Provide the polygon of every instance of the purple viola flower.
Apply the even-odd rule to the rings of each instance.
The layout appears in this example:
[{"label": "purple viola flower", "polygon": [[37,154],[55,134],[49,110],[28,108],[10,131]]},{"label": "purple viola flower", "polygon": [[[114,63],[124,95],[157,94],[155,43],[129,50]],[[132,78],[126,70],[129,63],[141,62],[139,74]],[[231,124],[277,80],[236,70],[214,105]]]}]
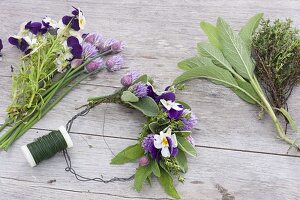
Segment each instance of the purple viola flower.
[{"label": "purple viola flower", "polygon": [[[42,34],[46,33],[45,32],[45,29],[42,29],[42,23],[38,22],[34,22],[30,21],[25,25],[25,29],[31,30],[29,31],[36,35],[40,32]],[[47,29],[46,30],[47,32]]]},{"label": "purple viola flower", "polygon": [[74,36],[70,36],[69,38],[68,36],[67,43],[68,48],[69,47],[73,47],[75,45],[80,44],[78,38],[77,38]]},{"label": "purple viola flower", "polygon": [[140,157],[138,161],[140,166],[147,166],[149,164],[149,160],[147,156],[142,156],[141,159]]},{"label": "purple viola flower", "polygon": [[120,70],[123,67],[124,61],[123,57],[120,55],[114,55],[110,57],[106,60],[106,62],[107,70],[111,71],[111,72]]},{"label": "purple viola flower", "polygon": [[74,59],[80,59],[82,58],[83,48],[80,44],[78,39],[76,37],[72,36],[70,36],[69,38],[68,36],[67,42],[67,46],[71,48],[71,54],[73,55]]},{"label": "purple viola flower", "polygon": [[117,41],[111,44],[111,49],[113,53],[118,53],[122,51],[125,47],[125,46],[124,42],[120,41]]},{"label": "purple viola flower", "polygon": [[175,102],[175,100],[176,98],[174,93],[172,92],[166,92],[161,95],[158,96],[155,100],[155,101],[159,102],[164,106],[164,110],[167,112],[168,116],[170,119],[174,119],[176,120],[182,115],[183,111],[183,106],[180,104]]},{"label": "purple viola flower", "polygon": [[1,38],[0,41],[0,53],[3,48],[3,44]]},{"label": "purple viola flower", "polygon": [[186,137],[186,140],[193,146],[195,146],[195,142],[194,138],[190,135]]},{"label": "purple viola flower", "polygon": [[84,41],[93,45],[97,47],[98,46],[102,44],[103,42],[103,38],[101,34],[97,33],[89,33],[89,35],[88,33],[84,39]]},{"label": "purple viola flower", "polygon": [[192,111],[188,109],[184,109],[180,120],[183,122],[183,126],[179,128],[182,130],[187,131],[193,129],[194,127],[197,123],[197,118]]},{"label": "purple viola flower", "polygon": [[155,159],[158,158],[159,153],[158,149],[155,148],[154,143],[154,135],[156,134],[150,134],[148,135],[144,138],[144,139],[142,143],[142,146],[146,153],[148,153],[152,156],[151,157]]},{"label": "purple viola flower", "polygon": [[26,52],[29,53],[29,48],[28,50],[29,45],[24,38],[19,38],[15,37],[11,36],[13,37],[9,37],[8,40],[9,43],[15,46],[22,51],[26,53]]},{"label": "purple viola flower", "polygon": [[133,92],[137,97],[142,98],[147,96],[147,85],[143,83],[140,82],[136,84],[133,86]]},{"label": "purple viola flower", "polygon": [[158,96],[157,97],[155,100],[157,102],[158,102],[162,99],[167,100],[165,101],[170,101],[174,102],[176,98],[175,93],[171,92],[166,92]]},{"label": "purple viola flower", "polygon": [[171,128],[169,128],[165,131],[167,132],[161,131],[159,135],[157,134],[154,135],[154,146],[155,148],[160,150],[161,155],[164,157],[176,156],[178,152],[177,145],[178,147],[178,144],[177,139],[175,134],[172,134],[172,132]]},{"label": "purple viola flower", "polygon": [[149,84],[147,87],[147,96],[148,96],[155,100],[158,96],[159,95],[155,93],[157,92],[155,92],[153,86]]},{"label": "purple viola flower", "polygon": [[68,25],[70,23],[73,18],[72,16],[64,16],[62,19],[62,21],[64,25]]},{"label": "purple viola flower", "polygon": [[[127,87],[131,86],[134,81],[139,77],[139,73],[137,71],[133,71],[126,74],[126,75],[122,77],[121,82],[122,85],[126,87]],[[148,89],[147,90],[148,92]]]},{"label": "purple viola flower", "polygon": [[99,57],[100,58],[97,58],[88,63],[85,67],[86,71],[90,73],[91,72],[95,71],[95,70],[103,68],[104,64],[103,66],[103,59]]},{"label": "purple viola flower", "polygon": [[97,51],[96,47],[89,43],[84,42],[82,45],[83,51],[83,56],[85,59],[96,56],[97,52]]}]

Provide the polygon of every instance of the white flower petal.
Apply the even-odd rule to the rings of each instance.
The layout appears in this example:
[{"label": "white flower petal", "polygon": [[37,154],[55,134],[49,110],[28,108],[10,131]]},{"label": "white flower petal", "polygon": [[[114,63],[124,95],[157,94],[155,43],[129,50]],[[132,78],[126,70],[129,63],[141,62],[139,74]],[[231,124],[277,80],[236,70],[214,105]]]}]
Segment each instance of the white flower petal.
[{"label": "white flower petal", "polygon": [[171,135],[172,143],[173,147],[177,147],[178,145],[177,139],[175,134],[173,134]]},{"label": "white flower petal", "polygon": [[154,135],[154,144],[155,148],[159,149],[163,148],[162,143],[162,141],[160,135]]},{"label": "white flower petal", "polygon": [[165,134],[167,136],[171,136],[172,131],[171,128],[168,128]]},{"label": "white flower petal", "polygon": [[170,110],[172,106],[171,107],[170,101],[166,101],[165,99],[160,99],[160,101],[164,107],[168,110]]},{"label": "white flower petal", "polygon": [[178,106],[181,105],[181,104],[173,102],[172,105],[172,107],[173,109],[178,111],[183,110],[183,108]]},{"label": "white flower petal", "polygon": [[170,152],[168,147],[163,147],[161,151],[162,156],[165,157],[170,157]]}]

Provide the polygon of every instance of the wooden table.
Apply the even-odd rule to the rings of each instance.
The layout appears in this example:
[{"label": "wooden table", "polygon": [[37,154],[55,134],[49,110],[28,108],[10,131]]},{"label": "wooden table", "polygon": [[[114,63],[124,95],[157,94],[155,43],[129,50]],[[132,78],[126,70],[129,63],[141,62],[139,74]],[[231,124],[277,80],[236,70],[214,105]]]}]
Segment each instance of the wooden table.
[{"label": "wooden table", "polygon": [[[11,84],[11,65],[18,66],[18,55],[16,49],[8,45],[6,39],[9,35],[18,33],[19,24],[25,21],[39,20],[46,15],[58,19],[72,10],[71,5],[80,7],[84,11],[87,20],[86,31],[98,31],[107,37],[113,37],[126,41],[127,47],[125,51],[126,69],[115,73],[103,72],[81,84],[58,104],[53,110],[31,129],[6,152],[0,152],[0,199],[163,199],[169,198],[162,190],[157,181],[151,186],[145,185],[141,193],[137,193],[133,188],[133,182],[105,184],[90,182],[79,182],[69,173],[65,172],[65,164],[62,153],[34,168],[29,167],[20,150],[20,146],[25,144],[57,127],[66,123],[68,119],[77,112],[74,108],[83,104],[89,96],[109,94],[120,86],[119,79],[128,71],[135,70],[152,75],[161,85],[161,89],[171,83],[181,72],[176,66],[179,61],[196,54],[195,46],[197,42],[206,39],[199,28],[200,19],[214,22],[218,16],[225,17],[236,30],[250,17],[259,12],[264,12],[267,18],[292,18],[298,27],[300,23],[299,10],[300,1],[268,0],[229,1],[219,0],[208,1],[190,0],[164,0],[143,2],[136,0],[105,1],[93,0],[48,0],[0,0],[0,36],[4,41],[5,48],[0,73],[1,78],[0,87],[1,108],[0,119],[3,124],[5,117],[5,109],[8,104]],[[179,98],[189,103],[200,120],[194,132],[198,154],[197,159],[190,159],[188,172],[186,176],[185,184],[176,184],[183,199],[215,199],[230,200],[234,199],[251,200],[293,200],[300,199],[300,153],[286,154],[288,146],[276,138],[276,133],[270,118],[266,117],[262,120],[256,119],[259,109],[242,101],[228,89],[203,80],[196,80],[186,85],[188,89],[180,93]],[[74,147],[70,152],[75,169],[80,173],[93,177],[103,175],[104,179],[116,176],[126,177],[131,175],[137,166],[136,162],[120,166],[111,166],[109,162],[113,155],[128,145],[133,144],[138,134],[142,120],[140,113],[117,105],[103,105],[94,108],[88,116],[77,121],[72,130],[71,136],[74,142]],[[300,124],[300,88],[296,88],[289,102],[291,113]],[[296,133],[289,130],[289,134],[300,136]]]}]

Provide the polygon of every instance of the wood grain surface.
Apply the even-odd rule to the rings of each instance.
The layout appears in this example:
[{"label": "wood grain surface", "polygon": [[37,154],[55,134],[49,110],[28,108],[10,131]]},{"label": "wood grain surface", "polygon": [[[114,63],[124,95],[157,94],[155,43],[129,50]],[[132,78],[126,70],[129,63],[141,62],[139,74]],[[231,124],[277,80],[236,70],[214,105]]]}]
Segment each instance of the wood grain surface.
[{"label": "wood grain surface", "polygon": [[[121,85],[119,81],[123,74],[131,70],[136,70],[153,76],[162,89],[170,84],[181,72],[176,66],[179,61],[195,54],[196,42],[206,39],[199,27],[199,22],[203,20],[214,22],[218,16],[225,17],[237,31],[250,16],[263,11],[268,18],[292,18],[296,26],[300,25],[299,11],[300,1],[294,0],[244,0],[223,1],[219,0],[206,1],[200,0],[172,0],[148,1],[128,0],[112,1],[92,0],[0,0],[0,7],[0,38],[4,40],[3,60],[0,64],[0,123],[4,122],[6,114],[5,110],[10,101],[11,65],[18,69],[18,51],[7,43],[7,36],[17,34],[20,23],[31,20],[40,20],[46,15],[58,19],[72,10],[71,5],[82,8],[87,19],[86,32],[100,32],[107,37],[112,37],[126,41],[125,60],[125,69],[115,73],[103,72],[83,82],[20,139],[12,147],[8,152],[0,152],[0,199],[77,199],[169,199],[155,180],[152,186],[146,184],[140,194],[133,189],[133,182],[108,184],[78,181],[69,173],[65,172],[66,165],[61,153],[34,168],[29,167],[20,150],[21,146],[67,122],[76,112],[75,108],[85,103],[87,98],[91,96],[109,94]],[[300,152],[292,152],[287,155],[288,146],[276,138],[276,132],[271,121],[267,116],[262,120],[256,119],[259,109],[242,101],[228,89],[203,80],[196,80],[187,84],[187,89],[178,95],[180,99],[189,103],[200,120],[194,132],[198,154],[197,159],[189,159],[189,170],[184,184],[175,183],[183,199],[258,200],[300,200],[300,171]],[[115,176],[127,177],[133,174],[137,164],[132,163],[121,166],[111,166],[109,162],[113,155],[128,145],[134,143],[143,121],[141,113],[116,105],[101,105],[92,110],[88,116],[81,118],[73,126],[71,136],[74,142],[74,148],[69,151],[75,167],[79,172],[91,177],[102,176],[109,179]],[[290,110],[296,121],[300,124],[300,88],[296,87],[289,101]],[[294,133],[289,129],[288,134],[299,138],[300,133]]]}]

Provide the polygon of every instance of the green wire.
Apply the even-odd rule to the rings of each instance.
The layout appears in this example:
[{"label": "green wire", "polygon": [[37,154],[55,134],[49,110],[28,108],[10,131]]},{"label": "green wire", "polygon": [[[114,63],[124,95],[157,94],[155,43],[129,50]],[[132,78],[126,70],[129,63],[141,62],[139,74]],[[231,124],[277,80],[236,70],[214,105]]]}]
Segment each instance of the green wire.
[{"label": "green wire", "polygon": [[67,148],[67,144],[65,140],[65,139],[60,131],[53,131],[48,134],[36,139],[37,140],[27,145],[28,148],[36,164],[40,163],[41,161],[46,160],[52,157],[57,153]]}]

